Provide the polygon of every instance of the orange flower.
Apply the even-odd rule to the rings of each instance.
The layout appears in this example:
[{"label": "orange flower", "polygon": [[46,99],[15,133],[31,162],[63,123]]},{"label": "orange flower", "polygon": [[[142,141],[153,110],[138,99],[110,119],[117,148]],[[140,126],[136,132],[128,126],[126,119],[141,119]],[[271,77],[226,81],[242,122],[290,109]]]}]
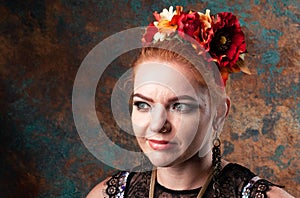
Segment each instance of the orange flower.
[{"label": "orange flower", "polygon": [[164,33],[168,34],[172,33],[177,29],[177,25],[171,25],[170,21],[166,20],[162,20],[157,23],[154,23],[154,24],[158,29],[160,33]]},{"label": "orange flower", "polygon": [[177,6],[176,9],[176,11],[173,11],[173,7],[171,5],[169,9],[170,10],[164,9],[159,15],[156,11],[154,14],[154,16],[157,21],[156,20],[153,24],[158,28],[158,32],[154,35],[154,41],[158,41],[158,40],[162,41],[163,40],[168,36],[176,31],[178,26],[177,23],[178,17],[181,13],[183,8],[181,6]]},{"label": "orange flower", "polygon": [[201,38],[200,43],[200,45],[204,46],[204,47],[208,52],[209,50],[209,44],[212,39],[212,38],[214,34],[212,26],[213,19],[210,15],[210,11],[211,10],[207,9],[205,14],[198,12],[200,21],[202,22],[201,32],[200,33],[199,38]]}]

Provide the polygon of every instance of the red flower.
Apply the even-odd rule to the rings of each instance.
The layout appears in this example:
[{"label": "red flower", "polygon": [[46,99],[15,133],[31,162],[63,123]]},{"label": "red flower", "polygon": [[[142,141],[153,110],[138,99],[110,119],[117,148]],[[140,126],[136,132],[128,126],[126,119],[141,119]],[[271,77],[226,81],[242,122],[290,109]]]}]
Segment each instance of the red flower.
[{"label": "red flower", "polygon": [[178,26],[178,22],[180,17],[181,17],[183,11],[183,7],[181,6],[176,6],[176,13],[172,18],[170,22],[170,25],[175,26],[175,25]]},{"label": "red flower", "polygon": [[221,72],[226,68],[221,67],[227,67],[226,70],[228,73],[237,72],[238,68],[234,67],[237,62],[239,58],[240,54],[246,52],[246,46],[244,33],[242,31],[238,20],[235,16],[230,13],[222,12],[217,15],[217,21],[213,24],[214,32],[214,36],[210,44],[210,54],[217,63],[220,68]]},{"label": "red flower", "polygon": [[149,24],[144,35],[143,34],[142,42],[147,43],[148,43],[152,42],[154,35],[158,32],[158,28],[156,28],[153,22]]},{"label": "red flower", "polygon": [[[196,12],[191,11],[187,12],[183,12],[183,6],[176,6],[176,12],[173,12],[173,7],[170,7],[169,10],[165,9],[160,13],[154,12],[155,22],[149,25],[143,37],[143,42],[149,43],[153,42],[162,41],[165,39],[172,39],[177,29],[179,35],[185,40],[190,41],[192,45],[199,55],[203,55],[206,60],[210,63],[213,61],[217,64],[221,73],[224,84],[226,85],[226,81],[230,73],[239,72],[241,71],[247,74],[251,74],[248,68],[244,63],[244,54],[246,50],[245,36],[241,29],[238,19],[232,13],[224,12],[218,13],[216,17],[210,15],[210,10],[206,10],[206,13]],[[203,49],[197,49],[199,45],[204,48],[207,53],[203,53]]]},{"label": "red flower", "polygon": [[199,14],[195,12],[191,12],[193,13],[183,14],[182,14],[178,21],[179,29],[178,27],[178,31],[184,38],[184,34],[188,34],[189,36],[194,37],[195,32],[199,32],[200,27]]},{"label": "red flower", "polygon": [[212,21],[209,15],[208,16],[201,13],[200,17],[199,13],[190,11],[189,13],[183,14],[181,16],[178,20],[178,26],[179,24],[178,30],[178,34],[184,38],[188,39],[183,35],[186,34],[193,38],[203,47],[208,51],[209,49],[209,43],[212,39],[213,31],[211,27],[211,23]]}]

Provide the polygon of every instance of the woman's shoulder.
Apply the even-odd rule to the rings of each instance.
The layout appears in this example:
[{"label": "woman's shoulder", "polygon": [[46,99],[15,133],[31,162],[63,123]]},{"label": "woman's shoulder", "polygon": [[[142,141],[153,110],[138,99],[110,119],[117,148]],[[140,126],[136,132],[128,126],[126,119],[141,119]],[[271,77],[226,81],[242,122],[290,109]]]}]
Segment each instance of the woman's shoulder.
[{"label": "woman's shoulder", "polygon": [[106,195],[107,181],[112,178],[110,177],[106,178],[106,179],[102,181],[98,184],[88,193],[87,198],[105,198],[107,194]]},{"label": "woman's shoulder", "polygon": [[268,197],[273,198],[296,198],[281,188],[277,187],[278,186],[274,186],[272,187],[271,188],[269,192],[267,192]]},{"label": "woman's shoulder", "polygon": [[252,175],[256,175],[252,172],[251,171],[251,170],[244,166],[240,164],[236,163],[226,162],[224,168],[223,167],[222,171],[227,173],[234,172],[242,172],[240,173],[248,174],[252,176]]},{"label": "woman's shoulder", "polygon": [[120,171],[113,175],[114,176],[109,177],[102,181],[98,184],[91,190],[87,196],[87,198],[97,198],[116,197],[122,197],[124,194],[125,189],[128,176],[129,176],[130,172],[126,171]]},{"label": "woman's shoulder", "polygon": [[221,180],[226,180],[230,179],[233,182],[237,184],[243,183],[241,184],[243,184],[247,182],[252,178],[256,176],[251,170],[244,166],[236,163],[226,163],[219,176]]},{"label": "woman's shoulder", "polygon": [[220,178],[222,181],[222,183],[228,184],[227,182],[231,183],[231,185],[236,186],[237,189],[242,196],[243,197],[272,197],[270,198],[284,197],[288,198],[293,197],[284,190],[283,191],[283,186],[278,185],[271,182],[265,179],[263,179],[256,175],[246,167],[239,164],[233,163],[228,163],[223,169]]},{"label": "woman's shoulder", "polygon": [[215,197],[213,196],[221,197],[218,195],[227,195],[230,197],[238,197],[243,194],[242,193],[244,188],[247,184],[247,183],[256,175],[247,168],[241,165],[234,163],[230,163],[223,161],[223,168],[216,178],[211,181],[206,192],[206,197]]}]

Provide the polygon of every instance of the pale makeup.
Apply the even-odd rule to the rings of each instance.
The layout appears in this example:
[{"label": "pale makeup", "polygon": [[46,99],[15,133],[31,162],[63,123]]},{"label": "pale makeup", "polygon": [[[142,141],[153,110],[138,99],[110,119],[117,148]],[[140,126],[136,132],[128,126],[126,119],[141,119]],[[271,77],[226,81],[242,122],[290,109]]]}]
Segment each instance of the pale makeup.
[{"label": "pale makeup", "polygon": [[[209,96],[207,88],[203,88],[192,76],[190,71],[186,70],[184,66],[171,63],[165,63],[157,61],[148,61],[140,64],[135,67],[134,89],[133,98],[132,121],[133,129],[140,147],[147,156],[154,166],[161,167],[167,167],[182,163],[195,155],[200,148],[204,143],[203,141],[206,134],[211,132],[212,124],[211,111],[209,103]],[[161,130],[167,121],[171,129],[164,133]]]}]

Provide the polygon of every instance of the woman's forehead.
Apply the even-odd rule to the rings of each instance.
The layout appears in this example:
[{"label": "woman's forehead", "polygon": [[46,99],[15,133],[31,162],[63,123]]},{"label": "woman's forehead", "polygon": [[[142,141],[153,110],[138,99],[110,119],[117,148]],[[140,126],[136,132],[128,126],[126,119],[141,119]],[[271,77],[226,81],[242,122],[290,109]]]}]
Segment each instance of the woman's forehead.
[{"label": "woman's forehead", "polygon": [[135,67],[135,83],[138,84],[142,82],[142,83],[150,81],[165,82],[169,82],[182,81],[182,83],[190,83],[194,81],[194,76],[191,71],[188,67],[189,66],[182,65],[178,63],[173,63],[158,61],[148,61],[140,64]]},{"label": "woman's forehead", "polygon": [[203,90],[198,89],[200,88],[199,83],[194,79],[193,75],[180,65],[174,64],[155,61],[148,61],[150,62],[145,62],[137,66],[135,69],[134,90],[139,92],[141,91],[149,95],[154,94],[160,94],[161,96],[169,94],[174,96],[185,95],[189,95],[195,97],[199,96],[200,91],[202,92],[201,95],[203,94]]}]

